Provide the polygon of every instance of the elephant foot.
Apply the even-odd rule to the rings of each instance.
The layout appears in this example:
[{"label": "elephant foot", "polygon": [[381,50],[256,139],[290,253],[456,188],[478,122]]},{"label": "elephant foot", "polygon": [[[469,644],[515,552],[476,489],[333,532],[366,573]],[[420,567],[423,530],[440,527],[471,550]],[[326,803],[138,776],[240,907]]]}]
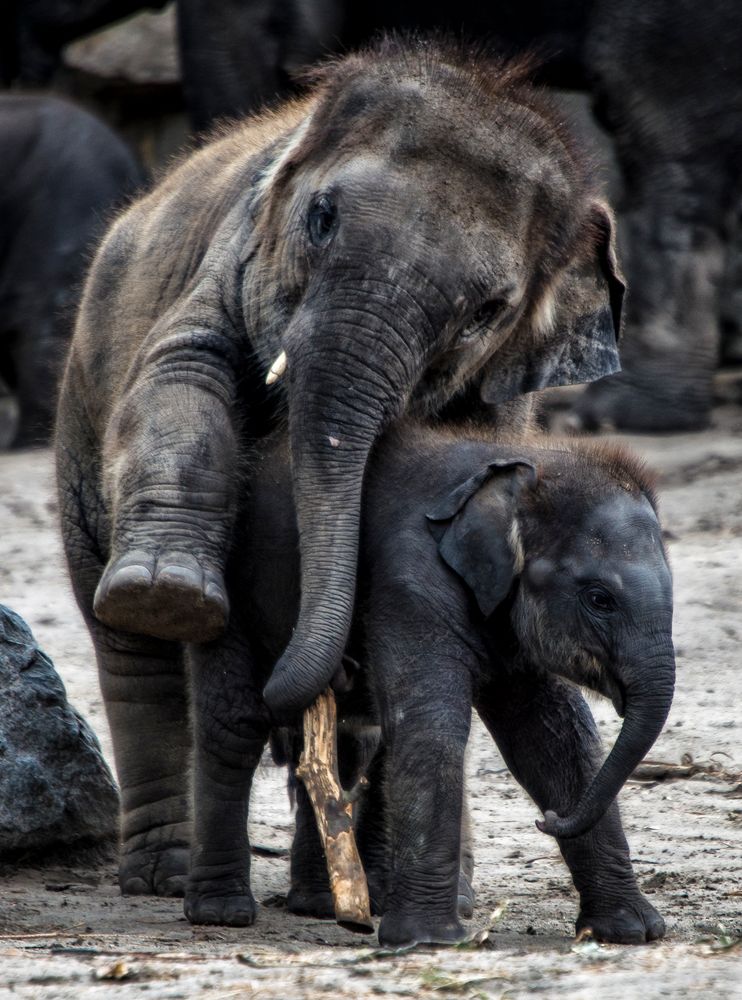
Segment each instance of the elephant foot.
[{"label": "elephant foot", "polygon": [[464,872],[461,872],[459,876],[457,903],[457,908],[458,916],[465,919],[469,919],[473,916],[475,901],[475,894],[470,882]]},{"label": "elephant foot", "polygon": [[382,917],[378,932],[379,943],[385,947],[395,948],[420,944],[436,944],[443,945],[454,944],[466,938],[466,931],[456,918],[439,919],[426,912],[415,914],[388,912]]},{"label": "elephant foot", "polygon": [[139,849],[127,853],[124,849],[119,868],[119,883],[122,895],[151,895],[163,897],[184,897],[188,875],[190,851],[186,845],[171,845],[157,849]]},{"label": "elephant foot", "polygon": [[321,919],[335,920],[335,910],[332,895],[329,889],[312,890],[308,888],[292,887],[287,895],[287,907],[290,912],[296,915]]},{"label": "elephant foot", "polygon": [[118,630],[153,636],[165,640],[203,643],[217,638],[225,627],[230,610],[222,575],[215,570],[205,570],[194,556],[178,552],[163,553],[157,556],[142,550],[133,550],[108,564],[96,590],[93,607],[96,617],[104,624]]},{"label": "elephant foot", "polygon": [[589,929],[596,940],[607,943],[630,944],[641,944],[663,938],[666,932],[665,921],[644,896],[638,893],[635,899],[622,900],[620,905],[609,906],[605,903],[583,904],[576,923],[576,933]]},{"label": "elephant foot", "polygon": [[243,879],[236,879],[228,882],[190,884],[185,894],[184,911],[186,917],[191,924],[202,925],[216,925],[238,927],[251,926],[255,921],[257,913],[257,905],[250,889]]},{"label": "elephant foot", "polygon": [[712,402],[711,380],[709,376],[707,391],[695,384],[691,387],[681,383],[673,387],[668,386],[669,374],[660,372],[655,377],[638,379],[626,373],[600,380],[588,386],[575,405],[572,422],[575,429],[590,431],[619,429],[629,431],[649,432],[684,431],[701,429],[709,425]]}]

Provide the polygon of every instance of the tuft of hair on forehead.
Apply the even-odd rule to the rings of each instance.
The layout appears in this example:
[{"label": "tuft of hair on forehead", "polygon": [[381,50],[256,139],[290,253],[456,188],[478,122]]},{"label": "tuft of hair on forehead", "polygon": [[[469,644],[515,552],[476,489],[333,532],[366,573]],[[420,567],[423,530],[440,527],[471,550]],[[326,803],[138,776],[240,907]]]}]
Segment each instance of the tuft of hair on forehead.
[{"label": "tuft of hair on forehead", "polygon": [[347,54],[334,56],[304,71],[297,79],[321,98],[339,94],[358,81],[376,80],[388,89],[412,81],[441,87],[478,105],[506,98],[532,115],[523,118],[523,128],[534,128],[533,116],[542,123],[535,128],[542,132],[544,123],[584,175],[586,183],[591,175],[593,165],[580,149],[558,106],[546,89],[533,83],[532,79],[542,60],[537,53],[527,53],[508,58],[489,52],[485,42],[457,38],[441,31],[429,33],[409,32],[388,32],[379,35],[366,46]]},{"label": "tuft of hair on forehead", "polygon": [[566,441],[566,448],[585,469],[584,459],[588,460],[587,467],[595,470],[603,477],[607,477],[627,491],[642,493],[648,500],[656,512],[658,508],[657,481],[657,473],[648,466],[644,459],[622,443],[599,440]]}]

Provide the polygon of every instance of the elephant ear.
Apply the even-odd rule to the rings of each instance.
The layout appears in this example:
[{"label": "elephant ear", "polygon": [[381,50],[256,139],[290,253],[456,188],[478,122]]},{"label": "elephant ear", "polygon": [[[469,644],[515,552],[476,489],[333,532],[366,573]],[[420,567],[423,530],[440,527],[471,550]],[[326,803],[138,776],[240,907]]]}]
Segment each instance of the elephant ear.
[{"label": "elephant ear", "polygon": [[570,263],[554,291],[546,292],[546,298],[536,310],[537,319],[531,332],[531,347],[524,350],[522,341],[496,353],[481,383],[481,396],[485,403],[496,404],[526,393],[550,387],[590,382],[621,371],[617,347],[625,285],[616,259],[614,226],[610,210],[599,202],[593,202],[585,226],[583,243],[589,248]]},{"label": "elephant ear", "polygon": [[532,485],[536,478],[536,467],[526,458],[496,459],[457,487],[427,516],[430,530],[438,542],[439,553],[448,566],[460,576],[471,590],[482,613],[488,617],[506,597],[521,566],[522,554],[518,551],[517,504],[523,486],[522,471],[526,468]]}]

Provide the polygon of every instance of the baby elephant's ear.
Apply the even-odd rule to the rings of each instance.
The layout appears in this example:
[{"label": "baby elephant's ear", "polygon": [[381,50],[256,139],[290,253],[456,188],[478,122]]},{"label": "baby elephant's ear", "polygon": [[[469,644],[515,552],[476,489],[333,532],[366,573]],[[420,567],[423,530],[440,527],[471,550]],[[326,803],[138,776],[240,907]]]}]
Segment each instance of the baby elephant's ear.
[{"label": "baby elephant's ear", "polygon": [[530,486],[536,482],[536,467],[525,458],[495,460],[459,486],[432,512],[427,515],[431,532],[439,543],[438,547],[441,557],[466,583],[474,595],[481,611],[487,618],[506,597],[521,566],[522,554],[518,551],[517,504],[524,485],[523,470],[527,470]]},{"label": "baby elephant's ear", "polygon": [[616,259],[614,225],[610,210],[600,202],[593,202],[584,227],[582,245],[554,290],[547,292],[547,299],[537,311],[540,328],[531,330],[529,348],[516,355],[511,347],[510,356],[497,352],[481,384],[481,396],[486,403],[495,404],[522,394],[551,387],[591,382],[621,370],[617,345],[620,334],[622,307],[625,285]]}]

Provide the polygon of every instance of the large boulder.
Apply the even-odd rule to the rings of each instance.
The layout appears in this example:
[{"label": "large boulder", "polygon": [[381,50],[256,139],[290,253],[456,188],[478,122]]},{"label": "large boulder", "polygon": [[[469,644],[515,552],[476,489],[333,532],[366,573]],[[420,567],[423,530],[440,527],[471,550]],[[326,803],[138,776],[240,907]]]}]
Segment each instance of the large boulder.
[{"label": "large boulder", "polygon": [[9,608],[0,605],[0,860],[8,860],[26,853],[37,855],[62,849],[112,845],[117,840],[119,800],[116,784],[102,755],[98,740],[84,719],[67,701],[64,685],[48,656],[40,650],[25,622]]}]

